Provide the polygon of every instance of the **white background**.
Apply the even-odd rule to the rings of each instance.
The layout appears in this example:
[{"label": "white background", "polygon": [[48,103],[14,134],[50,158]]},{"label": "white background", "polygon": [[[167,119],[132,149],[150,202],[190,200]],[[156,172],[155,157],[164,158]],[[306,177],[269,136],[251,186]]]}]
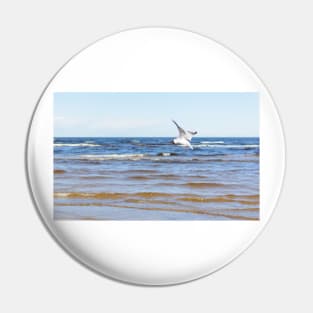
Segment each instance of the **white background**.
[{"label": "white background", "polygon": [[[280,1],[210,1],[123,1],[91,1],[87,2],[69,1],[7,1],[0,4],[0,49],[1,159],[0,165],[2,200],[0,226],[1,267],[0,272],[0,309],[4,312],[19,312],[23,311],[42,312],[70,311],[79,312],[94,311],[123,312],[127,311],[146,312],[174,311],[187,312],[228,312],[232,311],[249,312],[279,311],[290,312],[311,312],[313,308],[311,299],[313,274],[312,263],[313,214],[311,197],[312,165],[312,150],[309,135],[312,130],[312,38],[310,29],[313,23],[309,21],[312,10],[308,1],[286,2]],[[240,258],[220,271],[206,278],[190,283],[173,287],[137,287],[108,280],[87,270],[68,256],[52,239],[40,222],[28,193],[24,168],[24,148],[28,123],[39,95],[51,77],[66,60],[79,50],[100,37],[127,28],[152,25],[171,26],[186,28],[209,36],[231,48],[252,66],[269,88],[278,107],[284,126],[287,143],[287,171],[281,199],[271,221],[259,239]]]}]

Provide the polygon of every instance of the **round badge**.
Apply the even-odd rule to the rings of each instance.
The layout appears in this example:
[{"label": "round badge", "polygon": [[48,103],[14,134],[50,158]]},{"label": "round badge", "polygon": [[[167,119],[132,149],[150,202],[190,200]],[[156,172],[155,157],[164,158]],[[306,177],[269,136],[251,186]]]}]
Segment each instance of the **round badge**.
[{"label": "round badge", "polygon": [[61,246],[84,265],[108,277],[135,284],[160,285],[181,283],[210,274],[230,262],[249,246],[268,221],[278,198],[284,171],[284,139],[278,113],[268,92],[258,77],[237,55],[214,41],[192,32],[167,28],[144,28],[121,32],[98,41],[76,55],[63,66],[51,81],[40,98],[30,126],[27,150],[27,165],[29,181],[35,203],[46,226]]}]

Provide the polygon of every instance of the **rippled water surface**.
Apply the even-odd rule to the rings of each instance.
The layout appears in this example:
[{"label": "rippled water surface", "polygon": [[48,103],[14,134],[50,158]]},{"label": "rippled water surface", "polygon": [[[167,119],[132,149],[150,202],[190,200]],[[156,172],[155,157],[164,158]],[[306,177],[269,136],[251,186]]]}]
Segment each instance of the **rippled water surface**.
[{"label": "rippled water surface", "polygon": [[192,141],[193,149],[171,144],[172,138],[54,138],[54,219],[129,220],[257,220],[259,216],[259,138],[208,138],[194,137]]}]

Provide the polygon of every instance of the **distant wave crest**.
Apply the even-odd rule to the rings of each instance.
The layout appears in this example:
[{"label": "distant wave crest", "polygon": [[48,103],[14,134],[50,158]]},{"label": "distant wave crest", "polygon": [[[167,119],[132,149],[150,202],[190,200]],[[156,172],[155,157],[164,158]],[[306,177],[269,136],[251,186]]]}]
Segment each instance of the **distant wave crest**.
[{"label": "distant wave crest", "polygon": [[193,144],[193,147],[200,147],[219,148],[235,148],[239,149],[254,148],[259,148],[259,145],[255,144],[249,144],[239,145],[233,144],[227,145],[217,144],[205,143],[203,142],[199,144]]},{"label": "distant wave crest", "polygon": [[79,159],[84,160],[92,160],[96,161],[109,160],[138,160],[143,158],[147,155],[143,154],[105,154],[103,155],[81,155]]},{"label": "distant wave crest", "polygon": [[90,143],[54,143],[54,147],[64,147],[68,146],[69,147],[91,147],[100,146],[102,145]]},{"label": "distant wave crest", "polygon": [[224,141],[202,141],[199,143],[204,144],[224,144]]},{"label": "distant wave crest", "polygon": [[140,153],[136,154],[131,154],[127,153],[123,154],[113,154],[93,155],[82,155],[78,158],[81,160],[99,161],[112,160],[135,160],[133,161],[145,159],[148,160],[158,160],[161,158],[159,157],[164,158],[173,156],[177,156],[177,154],[175,153],[163,152],[165,153],[160,153],[156,155],[144,154]]}]

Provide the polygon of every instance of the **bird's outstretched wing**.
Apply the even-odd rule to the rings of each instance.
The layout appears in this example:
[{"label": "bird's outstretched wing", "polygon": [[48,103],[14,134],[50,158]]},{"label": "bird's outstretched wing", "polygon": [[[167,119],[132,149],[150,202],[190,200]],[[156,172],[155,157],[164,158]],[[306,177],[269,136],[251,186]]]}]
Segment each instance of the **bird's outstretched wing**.
[{"label": "bird's outstretched wing", "polygon": [[199,132],[195,131],[189,131],[188,129],[188,133],[189,133],[193,136],[197,134]]},{"label": "bird's outstretched wing", "polygon": [[186,134],[186,131],[178,125],[176,121],[172,120],[172,121],[176,126],[179,132],[179,137],[181,137],[185,138]]},{"label": "bird's outstretched wing", "polygon": [[185,140],[191,141],[192,137],[193,136],[197,134],[197,132],[196,131],[192,132],[194,131],[186,131],[177,124],[176,121],[172,120],[173,122],[176,126],[179,132],[179,137],[182,138],[187,139]]}]

